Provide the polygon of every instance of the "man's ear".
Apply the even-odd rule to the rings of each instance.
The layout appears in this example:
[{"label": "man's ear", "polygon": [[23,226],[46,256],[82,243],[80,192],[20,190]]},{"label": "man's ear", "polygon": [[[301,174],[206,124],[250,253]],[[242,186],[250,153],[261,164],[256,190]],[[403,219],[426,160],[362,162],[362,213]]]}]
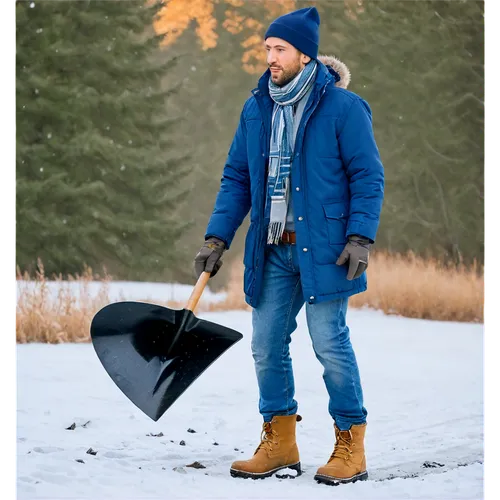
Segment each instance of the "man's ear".
[{"label": "man's ear", "polygon": [[301,59],[300,57],[301,62],[305,65],[309,63],[311,61],[311,57],[301,53]]}]

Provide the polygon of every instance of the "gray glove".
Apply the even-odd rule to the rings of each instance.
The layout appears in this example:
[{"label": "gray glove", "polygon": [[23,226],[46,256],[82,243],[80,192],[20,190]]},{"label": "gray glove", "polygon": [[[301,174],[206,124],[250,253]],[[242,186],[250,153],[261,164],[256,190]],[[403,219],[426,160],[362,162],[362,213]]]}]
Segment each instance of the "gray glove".
[{"label": "gray glove", "polygon": [[212,277],[216,275],[223,263],[221,258],[225,250],[225,243],[217,237],[210,237],[205,242],[205,243],[196,256],[194,262],[194,271],[197,278],[199,278],[202,272],[210,272]]},{"label": "gray glove", "polygon": [[349,266],[347,276],[347,280],[352,280],[361,276],[368,266],[370,246],[370,240],[364,237],[356,235],[349,236],[349,240],[336,263],[338,265],[344,265],[349,260]]}]

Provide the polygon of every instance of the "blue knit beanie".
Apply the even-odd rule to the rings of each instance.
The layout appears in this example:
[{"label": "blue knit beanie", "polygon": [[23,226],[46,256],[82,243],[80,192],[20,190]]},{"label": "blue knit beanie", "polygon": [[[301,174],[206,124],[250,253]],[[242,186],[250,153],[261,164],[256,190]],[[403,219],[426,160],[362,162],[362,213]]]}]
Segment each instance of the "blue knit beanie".
[{"label": "blue knit beanie", "polygon": [[317,59],[319,40],[319,29],[320,19],[318,11],[315,7],[310,7],[297,10],[279,17],[271,23],[265,35],[265,39],[272,37],[280,38],[291,44],[301,52],[313,59]]}]

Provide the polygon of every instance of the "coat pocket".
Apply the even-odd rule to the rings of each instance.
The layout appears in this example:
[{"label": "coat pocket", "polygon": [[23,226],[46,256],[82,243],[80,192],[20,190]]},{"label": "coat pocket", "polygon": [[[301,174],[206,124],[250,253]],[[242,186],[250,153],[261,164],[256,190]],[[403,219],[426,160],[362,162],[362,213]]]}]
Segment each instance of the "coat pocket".
[{"label": "coat pocket", "polygon": [[245,267],[254,267],[254,257],[256,249],[256,224],[252,222],[249,227],[246,237],[245,241],[245,245],[243,263]]},{"label": "coat pocket", "polygon": [[245,294],[250,297],[253,297],[254,290],[256,277],[254,269],[251,267],[246,267],[244,273],[243,285],[244,291]]},{"label": "coat pocket", "polygon": [[244,293],[248,296],[253,296],[253,291],[255,282],[254,259],[256,248],[256,231],[257,227],[255,223],[252,222],[249,227],[246,237],[245,244],[244,259],[243,257],[244,271],[243,283]]},{"label": "coat pocket", "polygon": [[347,242],[346,233],[348,214],[348,208],[346,202],[337,202],[328,204],[322,206],[325,214],[328,233],[329,243],[331,245],[342,245]]}]

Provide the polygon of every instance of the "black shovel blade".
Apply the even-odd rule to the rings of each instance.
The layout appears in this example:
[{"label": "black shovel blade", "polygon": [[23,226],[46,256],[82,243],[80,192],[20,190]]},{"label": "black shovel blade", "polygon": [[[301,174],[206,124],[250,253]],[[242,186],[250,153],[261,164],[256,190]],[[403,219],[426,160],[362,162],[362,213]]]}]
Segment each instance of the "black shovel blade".
[{"label": "black shovel blade", "polygon": [[243,337],[239,332],[211,322],[199,319],[189,310],[175,310],[157,305],[139,302],[117,302],[109,305],[100,310],[93,318],[90,329],[93,346],[106,371],[121,390],[134,404],[156,422],[188,387],[220,356],[230,347]]}]

